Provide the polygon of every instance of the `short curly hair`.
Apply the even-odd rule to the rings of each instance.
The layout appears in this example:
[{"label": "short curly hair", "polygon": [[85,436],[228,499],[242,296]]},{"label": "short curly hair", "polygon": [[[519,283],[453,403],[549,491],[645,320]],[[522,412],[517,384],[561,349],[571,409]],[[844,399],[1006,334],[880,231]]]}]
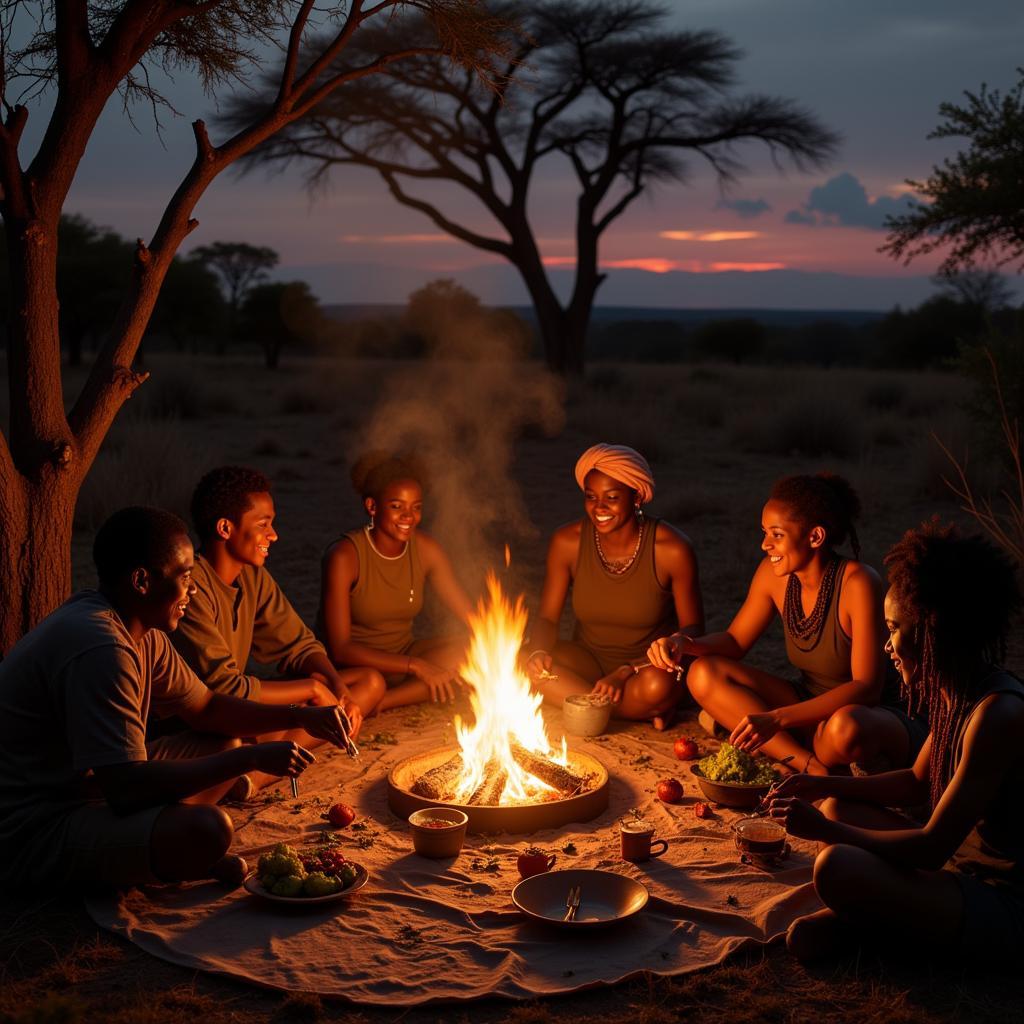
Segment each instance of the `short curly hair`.
[{"label": "short curly hair", "polygon": [[216,524],[220,519],[225,518],[238,525],[244,513],[253,507],[252,495],[271,492],[271,483],[263,473],[247,467],[235,466],[226,466],[213,469],[203,476],[196,487],[191,500],[191,517],[201,543],[216,535]]},{"label": "short curly hair", "polygon": [[808,527],[819,525],[825,529],[827,544],[832,547],[840,546],[848,537],[855,559],[860,558],[860,546],[854,523],[860,514],[861,506],[859,498],[851,484],[841,476],[826,472],[814,474],[792,475],[780,479],[773,485],[769,499],[787,506],[796,521]]},{"label": "short curly hair", "polygon": [[930,768],[933,807],[953,775],[956,738],[981,692],[985,673],[978,674],[978,665],[998,665],[1005,657],[1006,643],[1013,616],[1021,604],[1021,593],[1013,563],[1001,550],[980,535],[962,535],[956,527],[934,517],[916,529],[908,530],[885,556],[891,595],[914,634],[920,657],[919,674],[907,696],[912,710],[926,713],[933,735]]},{"label": "short curly hair", "polygon": [[114,513],[99,527],[93,543],[93,559],[101,585],[114,586],[138,568],[157,569],[163,567],[170,559],[176,542],[182,537],[189,538],[186,523],[173,513],[158,508],[142,506],[129,506]]},{"label": "short curly hair", "polygon": [[352,467],[350,478],[355,491],[362,498],[372,497],[377,498],[388,485],[399,480],[413,480],[426,492],[428,485],[425,468],[415,455],[399,454],[381,450],[371,450],[360,456]]}]

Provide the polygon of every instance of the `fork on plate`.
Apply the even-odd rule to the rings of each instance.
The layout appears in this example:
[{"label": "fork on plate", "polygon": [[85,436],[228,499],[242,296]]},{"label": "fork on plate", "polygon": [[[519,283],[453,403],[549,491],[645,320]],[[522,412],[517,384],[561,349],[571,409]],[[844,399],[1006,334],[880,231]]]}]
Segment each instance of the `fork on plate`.
[{"label": "fork on plate", "polygon": [[566,912],[563,921],[570,922],[574,920],[581,901],[581,886],[570,887],[566,900]]}]

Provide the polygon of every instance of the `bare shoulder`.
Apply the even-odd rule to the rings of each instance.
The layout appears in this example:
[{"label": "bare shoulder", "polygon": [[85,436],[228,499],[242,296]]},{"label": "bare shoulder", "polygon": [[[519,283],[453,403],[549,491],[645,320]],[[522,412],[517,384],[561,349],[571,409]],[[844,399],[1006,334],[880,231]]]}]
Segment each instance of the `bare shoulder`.
[{"label": "bare shoulder", "polygon": [[882,587],[882,581],[876,570],[869,565],[860,561],[848,560],[844,570],[844,585],[850,584],[856,587],[869,587],[879,592]]},{"label": "bare shoulder", "polygon": [[659,549],[667,552],[671,551],[688,554],[693,554],[693,545],[688,535],[667,521],[659,519],[656,524],[655,543]]},{"label": "bare shoulder", "polygon": [[997,692],[990,695],[981,701],[977,712],[973,717],[972,725],[975,732],[982,731],[989,739],[1006,738],[1024,738],[1024,692],[1020,695],[1007,692]]},{"label": "bare shoulder", "polygon": [[352,540],[344,534],[331,544],[327,549],[323,557],[323,567],[329,571],[340,572],[355,577],[358,573],[359,563],[357,550]]},{"label": "bare shoulder", "polygon": [[773,572],[769,558],[764,556],[756,569],[749,588],[749,593],[753,595],[767,597],[780,609],[783,605],[788,577],[779,577]]}]

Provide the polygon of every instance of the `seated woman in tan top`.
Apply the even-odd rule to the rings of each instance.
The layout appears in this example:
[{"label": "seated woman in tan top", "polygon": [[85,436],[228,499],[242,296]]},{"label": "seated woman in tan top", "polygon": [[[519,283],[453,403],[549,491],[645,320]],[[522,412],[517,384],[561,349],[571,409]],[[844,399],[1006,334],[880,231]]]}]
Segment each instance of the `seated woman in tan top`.
[{"label": "seated woman in tan top", "polygon": [[[853,522],[859,511],[859,500],[848,482],[832,474],[790,476],[776,482],[762,513],[763,559],[753,578],[746,600],[725,632],[693,637],[684,631],[656,641],[648,651],[652,663],[669,669],[681,658],[695,658],[686,677],[691,694],[712,719],[730,731],[733,745],[751,752],[759,750],[796,771],[826,774],[830,768],[855,762],[872,766],[908,764],[925,736],[924,727],[895,708],[880,708],[884,679],[881,638],[883,623],[880,581],[872,567],[858,561],[859,547]],[[787,656],[800,675],[796,680],[783,679],[740,661],[778,614],[782,618]],[[843,559],[835,551],[849,536],[855,559]]]},{"label": "seated woman in tan top", "polygon": [[[628,446],[600,444],[588,449],[577,462],[575,476],[584,494],[585,518],[558,528],[550,540],[538,619],[532,626],[527,668],[534,686],[551,702],[561,704],[567,696],[591,692],[608,694],[618,717],[634,720],[652,719],[656,728],[662,728],[684,692],[676,671],[642,665],[649,645],[665,628],[701,632],[704,624],[696,560],[688,538],[665,522],[644,516],[640,508],[653,497],[654,483],[648,462]],[[576,626],[572,641],[560,640],[558,626],[570,585]]]},{"label": "seated woman in tan top", "polygon": [[449,637],[413,638],[413,622],[422,609],[427,583],[433,588],[444,606],[464,623],[472,608],[441,545],[418,529],[422,517],[424,473],[415,460],[372,451],[358,460],[351,473],[353,485],[362,498],[370,523],[346,534],[329,547],[323,559],[318,631],[333,662],[339,666],[369,666],[384,674],[389,686],[376,711],[423,701],[452,700],[459,681],[456,671],[465,645]]}]

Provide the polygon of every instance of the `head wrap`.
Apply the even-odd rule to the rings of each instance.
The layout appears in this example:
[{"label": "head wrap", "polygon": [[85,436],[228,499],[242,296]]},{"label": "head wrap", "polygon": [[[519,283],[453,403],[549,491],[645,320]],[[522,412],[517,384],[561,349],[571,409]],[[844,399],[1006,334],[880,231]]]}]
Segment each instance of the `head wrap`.
[{"label": "head wrap", "polygon": [[654,497],[654,480],[651,469],[646,459],[633,448],[623,445],[602,444],[593,446],[585,451],[577,461],[575,469],[575,479],[582,490],[586,476],[590,471],[595,469],[620,482],[637,492],[640,503],[644,505]]}]

